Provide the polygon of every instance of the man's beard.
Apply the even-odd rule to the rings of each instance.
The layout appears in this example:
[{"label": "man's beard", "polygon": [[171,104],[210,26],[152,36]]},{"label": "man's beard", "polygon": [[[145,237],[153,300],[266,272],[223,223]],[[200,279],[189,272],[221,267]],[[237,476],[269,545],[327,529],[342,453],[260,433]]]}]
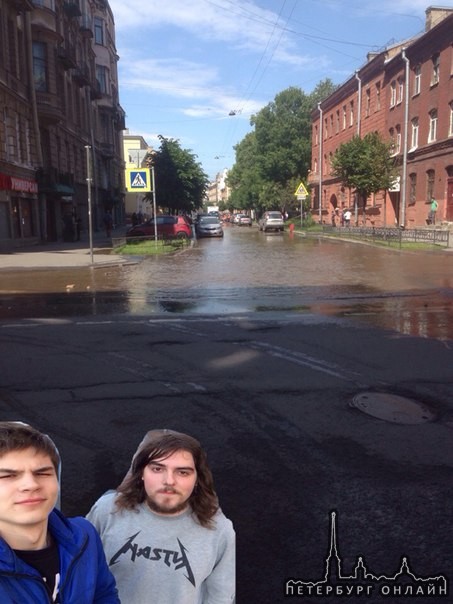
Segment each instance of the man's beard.
[{"label": "man's beard", "polygon": [[146,502],[149,508],[153,511],[159,514],[170,515],[178,514],[184,511],[189,505],[189,500],[186,500],[174,506],[170,507],[160,505],[155,501],[147,497]]}]

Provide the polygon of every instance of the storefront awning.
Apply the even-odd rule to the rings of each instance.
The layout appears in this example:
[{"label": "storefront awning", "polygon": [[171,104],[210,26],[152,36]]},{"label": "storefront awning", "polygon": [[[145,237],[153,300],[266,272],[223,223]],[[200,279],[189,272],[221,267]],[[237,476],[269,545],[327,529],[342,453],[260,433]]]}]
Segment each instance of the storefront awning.
[{"label": "storefront awning", "polygon": [[40,192],[53,194],[59,196],[71,196],[75,194],[75,190],[71,187],[67,185],[59,183],[57,183],[46,187],[40,188]]}]

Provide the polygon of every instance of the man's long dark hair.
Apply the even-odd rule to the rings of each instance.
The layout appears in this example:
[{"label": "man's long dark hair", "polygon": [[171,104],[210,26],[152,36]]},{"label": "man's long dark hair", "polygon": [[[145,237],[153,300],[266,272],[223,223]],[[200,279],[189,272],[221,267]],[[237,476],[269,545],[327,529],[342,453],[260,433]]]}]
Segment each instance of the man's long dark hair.
[{"label": "man's long dark hair", "polygon": [[147,499],[142,477],[144,468],[152,461],[158,459],[165,459],[177,451],[189,451],[193,457],[197,474],[196,485],[189,499],[190,506],[200,525],[209,528],[213,525],[212,519],[219,507],[217,496],[215,492],[212,474],[208,466],[206,453],[196,439],[188,435],[170,430],[154,430],[147,433],[132,460],[131,468],[117,489],[116,505],[119,510],[133,510]]}]

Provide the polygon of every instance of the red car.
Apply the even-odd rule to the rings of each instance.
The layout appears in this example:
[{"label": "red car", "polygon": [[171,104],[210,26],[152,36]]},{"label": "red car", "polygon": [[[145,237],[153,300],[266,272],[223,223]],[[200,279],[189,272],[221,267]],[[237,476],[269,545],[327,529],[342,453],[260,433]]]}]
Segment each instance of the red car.
[{"label": "red car", "polygon": [[[157,215],[157,234],[158,238],[188,238],[192,237],[192,228],[188,219],[184,216],[162,215]],[[141,224],[136,225],[129,229],[126,234],[126,237],[154,237],[154,220],[153,218]]]}]

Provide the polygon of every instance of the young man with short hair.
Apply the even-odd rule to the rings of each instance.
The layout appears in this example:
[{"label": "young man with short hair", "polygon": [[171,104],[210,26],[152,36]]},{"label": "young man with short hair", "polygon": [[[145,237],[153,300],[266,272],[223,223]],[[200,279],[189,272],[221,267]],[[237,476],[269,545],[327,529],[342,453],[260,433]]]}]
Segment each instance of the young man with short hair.
[{"label": "young man with short hair", "polygon": [[93,507],[88,516],[100,533],[109,565],[116,579],[121,600],[128,604],[231,604],[235,596],[235,534],[232,524],[220,510],[205,452],[198,441],[190,436],[169,430],[154,430],[147,433],[133,458],[130,470],[116,491],[103,495]]},{"label": "young man with short hair", "polygon": [[0,604],[45,604],[51,603],[74,604],[119,604],[114,578],[107,566],[99,536],[89,522],[83,518],[66,519],[58,510],[54,509],[59,493],[58,469],[61,461],[56,446],[49,437],[28,425],[20,422],[0,422]]}]

